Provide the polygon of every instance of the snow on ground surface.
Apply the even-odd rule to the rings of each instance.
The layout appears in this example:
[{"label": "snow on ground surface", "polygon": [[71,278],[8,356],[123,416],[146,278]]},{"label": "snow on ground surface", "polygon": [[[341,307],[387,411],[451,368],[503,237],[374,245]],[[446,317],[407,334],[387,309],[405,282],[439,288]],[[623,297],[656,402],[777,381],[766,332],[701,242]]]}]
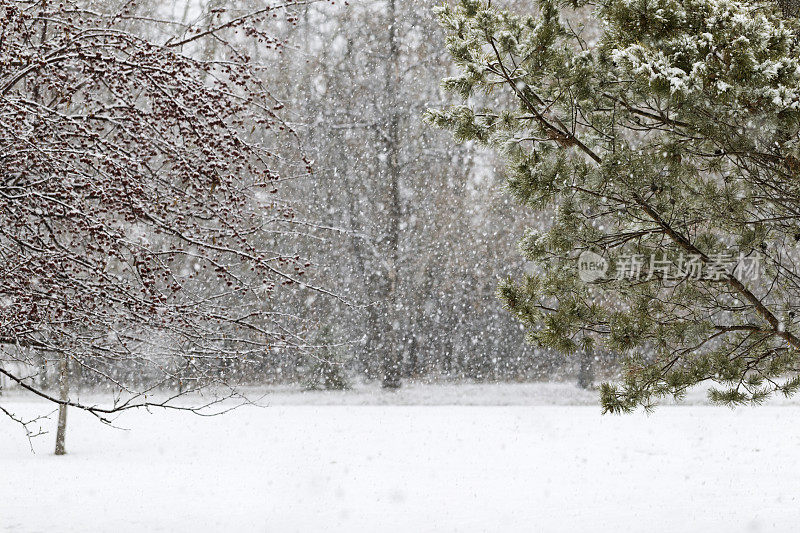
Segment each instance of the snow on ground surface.
[{"label": "snow on ground surface", "polygon": [[[800,406],[795,401],[734,410],[704,405],[663,406],[652,415],[602,416],[593,396],[566,385],[414,386],[391,396],[367,388],[345,393],[299,393],[284,390],[268,395],[269,408],[245,407],[220,417],[205,418],[177,412],[129,413],[117,421],[126,431],[101,425],[90,416],[71,410],[65,458],[52,456],[53,433],[34,440],[35,455],[18,428],[10,420],[0,417],[0,531],[47,532],[129,531],[566,531],[796,531],[800,518],[800,460]],[[0,397],[1,406],[28,415],[46,410],[46,404],[14,394]]]}]

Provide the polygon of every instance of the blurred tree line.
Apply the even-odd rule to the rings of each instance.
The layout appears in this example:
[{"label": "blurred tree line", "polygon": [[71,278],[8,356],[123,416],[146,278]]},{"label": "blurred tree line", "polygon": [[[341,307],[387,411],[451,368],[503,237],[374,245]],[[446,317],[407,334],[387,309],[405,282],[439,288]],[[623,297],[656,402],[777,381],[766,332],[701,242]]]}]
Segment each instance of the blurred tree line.
[{"label": "blurred tree line", "polygon": [[[233,376],[252,383],[293,383],[316,387],[341,387],[356,380],[380,381],[385,388],[397,388],[405,379],[428,380],[466,379],[500,381],[557,378],[577,379],[584,386],[590,385],[596,357],[590,353],[580,361],[568,360],[556,352],[539,350],[526,343],[524,329],[503,307],[496,295],[499,279],[530,269],[516,247],[525,227],[547,223],[509,208],[514,201],[506,192],[502,165],[491,153],[470,144],[455,144],[450,135],[423,122],[424,110],[449,104],[454,99],[440,88],[440,79],[453,73],[442,33],[427,1],[367,0],[355,3],[311,2],[293,4],[294,17],[277,17],[268,38],[243,39],[236,59],[247,61],[273,99],[286,135],[277,136],[254,124],[250,135],[254,142],[273,146],[275,155],[302,152],[310,162],[311,174],[297,168],[298,158],[274,158],[281,177],[278,189],[252,199],[254,209],[264,206],[264,230],[246,234],[248,240],[298,264],[309,284],[329,290],[335,297],[309,290],[270,291],[262,302],[241,302],[243,310],[261,304],[281,320],[282,339],[260,355],[204,361],[171,353],[164,362],[178,390],[212,375]],[[259,8],[249,0],[212,0],[196,3],[179,0],[171,4],[142,2],[130,24],[147,33],[149,16],[168,12],[169,18],[212,29],[222,13],[230,17]],[[230,61],[230,47],[214,45],[213,38],[192,52],[204,61]],[[44,388],[56,385],[58,368],[43,354],[35,376]],[[147,373],[121,363],[107,373],[131,380],[149,380]],[[100,385],[95,376],[77,366],[71,369],[75,385]],[[194,268],[190,260],[173,268]]]},{"label": "blurred tree line", "polygon": [[[539,353],[524,342],[524,333],[496,299],[497,280],[526,268],[516,246],[526,222],[510,209],[502,171],[494,156],[471,145],[460,146],[422,120],[426,108],[444,105],[452,98],[441,89],[440,82],[449,70],[443,35],[427,1],[374,0],[340,5],[309,4],[300,9],[296,26],[288,28],[280,62],[269,72],[269,83],[286,107],[286,116],[303,140],[314,165],[314,177],[296,182],[296,195],[305,198],[306,219],[341,232],[328,232],[322,240],[305,244],[317,248],[315,274],[327,286],[335,287],[352,305],[333,300],[308,303],[315,322],[344,345],[346,368],[355,374],[382,381],[384,387],[397,387],[403,378],[466,378],[478,380],[516,380],[542,378],[557,372],[578,373],[557,353]],[[284,375],[304,370],[292,361],[274,362]]]}]

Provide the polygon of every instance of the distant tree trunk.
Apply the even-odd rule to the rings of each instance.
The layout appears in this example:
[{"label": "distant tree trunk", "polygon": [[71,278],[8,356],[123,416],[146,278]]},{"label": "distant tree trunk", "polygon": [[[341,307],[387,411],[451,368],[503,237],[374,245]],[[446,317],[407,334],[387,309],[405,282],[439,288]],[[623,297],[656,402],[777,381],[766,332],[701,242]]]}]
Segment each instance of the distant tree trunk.
[{"label": "distant tree trunk", "polygon": [[[67,405],[63,403],[59,405],[58,420],[55,448],[55,455],[63,455],[66,453],[65,446],[65,440],[67,417]],[[66,352],[62,352],[60,361],[59,376],[60,400],[65,403],[68,399],[69,393],[69,370],[68,357]]]},{"label": "distant tree trunk", "polygon": [[577,382],[578,386],[583,389],[587,389],[591,387],[594,381],[593,360],[593,352],[589,350],[582,350],[579,365],[578,381]]},{"label": "distant tree trunk", "polygon": [[[375,305],[371,305],[367,308],[365,322],[365,337],[363,357],[364,367],[364,371],[369,379],[377,379],[381,377],[382,369],[382,360],[377,360],[376,355],[381,353],[384,348],[381,340],[385,329],[380,314],[381,309]],[[368,289],[378,286],[377,282],[372,282],[367,285]]]},{"label": "distant tree trunk", "polygon": [[48,364],[47,357],[45,353],[41,353],[41,358],[39,362],[40,367],[39,374],[39,383],[42,390],[47,390],[50,386],[49,378],[48,373]]},{"label": "distant tree trunk", "polygon": [[[419,346],[417,334],[418,328],[414,326],[414,332],[412,334],[408,344],[408,367],[406,376],[415,378],[420,376],[422,372],[418,350]],[[412,324],[416,325],[421,321],[415,320]]]},{"label": "distant tree trunk", "polygon": [[184,389],[184,374],[189,372],[185,372],[188,363],[186,364],[182,364],[178,366],[177,373],[178,382],[177,385],[178,393],[183,395]]},{"label": "distant tree trunk", "polygon": [[[438,355],[441,359],[444,371],[448,377],[452,377],[454,370],[453,352],[454,352],[452,336],[449,333],[454,330],[446,326],[442,340],[439,344],[441,352]],[[441,323],[449,326],[446,320]]]},{"label": "distant tree trunk", "polygon": [[[350,236],[349,240],[350,248],[350,258],[355,261],[356,269],[362,276],[362,283],[366,290],[365,300],[370,300],[374,294],[373,289],[377,284],[374,274],[370,276],[365,256],[369,252],[364,249],[364,242],[363,227],[359,219],[358,204],[358,199],[355,192],[358,185],[352,177],[349,161],[345,157],[342,172],[346,185],[345,192],[347,200],[346,204],[349,224]],[[381,371],[375,363],[375,354],[378,350],[380,343],[379,337],[381,332],[380,326],[379,313],[374,305],[370,305],[365,312],[363,329],[365,337],[360,357],[360,363],[369,379],[376,379]],[[369,242],[368,247],[374,247],[375,243]],[[348,55],[351,44],[348,40]]]},{"label": "distant tree trunk", "polygon": [[400,177],[399,148],[399,121],[396,96],[399,53],[396,36],[396,0],[388,0],[388,34],[389,56],[387,62],[385,83],[386,107],[385,112],[388,116],[383,134],[386,150],[386,179],[389,188],[388,201],[388,212],[386,228],[387,253],[385,258],[386,264],[386,278],[382,284],[385,288],[385,294],[382,303],[386,311],[382,354],[383,388],[395,389],[401,386],[402,363],[400,345],[400,333],[401,323],[399,310],[398,289],[400,274],[398,270],[399,236],[401,218],[399,181]]}]

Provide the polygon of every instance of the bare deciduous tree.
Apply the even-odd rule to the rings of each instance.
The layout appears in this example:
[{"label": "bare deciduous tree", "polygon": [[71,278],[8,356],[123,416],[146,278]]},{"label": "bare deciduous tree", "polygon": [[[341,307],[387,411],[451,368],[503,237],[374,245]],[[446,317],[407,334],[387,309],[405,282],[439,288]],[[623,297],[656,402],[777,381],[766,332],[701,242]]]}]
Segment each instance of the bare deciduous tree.
[{"label": "bare deciduous tree", "polygon": [[[0,0],[0,301],[0,372],[11,382],[60,406],[57,453],[63,453],[67,406],[83,409],[107,421],[114,412],[154,405],[197,411],[226,397],[237,396],[236,376],[224,369],[272,351],[304,345],[294,318],[274,302],[282,293],[295,289],[325,291],[302,283],[307,261],[300,254],[253,244],[261,241],[280,245],[280,235],[294,215],[291,207],[276,197],[281,176],[273,170],[275,138],[293,134],[275,113],[281,107],[259,80],[259,69],[237,45],[250,39],[263,48],[282,46],[263,30],[267,20],[293,24],[292,2],[251,11],[210,9],[190,23],[169,19],[132,1],[118,6],[37,0]],[[70,398],[68,376],[72,372],[87,373],[116,392],[111,406],[100,406]],[[214,385],[226,391],[199,405],[175,404],[176,397]],[[186,379],[192,377],[166,399],[152,400],[150,393],[165,384]],[[58,360],[60,392],[51,394],[42,375]],[[282,156],[282,169],[293,157],[302,174],[311,167],[300,151]],[[214,42],[216,55],[200,54],[204,42]],[[251,237],[266,230],[272,238],[265,241]],[[178,373],[177,366],[193,370],[187,374]]]}]

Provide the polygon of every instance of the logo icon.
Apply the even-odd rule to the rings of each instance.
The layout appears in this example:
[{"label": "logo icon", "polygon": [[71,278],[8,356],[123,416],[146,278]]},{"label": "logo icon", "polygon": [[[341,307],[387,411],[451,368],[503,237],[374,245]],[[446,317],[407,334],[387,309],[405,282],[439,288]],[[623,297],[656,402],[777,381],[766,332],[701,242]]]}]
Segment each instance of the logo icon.
[{"label": "logo icon", "polygon": [[581,280],[586,283],[592,283],[604,277],[608,268],[608,263],[605,258],[593,252],[587,250],[581,253],[578,259],[578,273]]}]

